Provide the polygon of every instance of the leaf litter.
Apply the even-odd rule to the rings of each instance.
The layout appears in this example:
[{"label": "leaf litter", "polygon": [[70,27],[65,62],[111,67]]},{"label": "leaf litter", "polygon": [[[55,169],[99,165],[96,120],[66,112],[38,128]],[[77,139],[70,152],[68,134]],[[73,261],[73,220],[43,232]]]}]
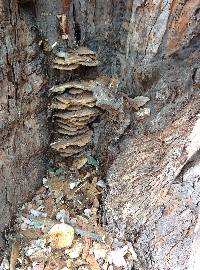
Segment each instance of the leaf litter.
[{"label": "leaf litter", "polygon": [[63,166],[52,169],[48,171],[47,175],[43,180],[43,186],[36,193],[32,200],[24,205],[19,209],[14,227],[15,233],[8,237],[9,247],[9,252],[6,252],[0,265],[0,270],[73,270],[128,269],[132,269],[134,261],[137,261],[137,256],[131,243],[125,241],[119,244],[106,230],[100,223],[100,213],[99,209],[102,192],[106,189],[106,184],[100,179],[98,179],[98,162],[93,157],[89,157],[89,161],[83,160],[72,165],[77,167],[77,171],[65,170]]}]

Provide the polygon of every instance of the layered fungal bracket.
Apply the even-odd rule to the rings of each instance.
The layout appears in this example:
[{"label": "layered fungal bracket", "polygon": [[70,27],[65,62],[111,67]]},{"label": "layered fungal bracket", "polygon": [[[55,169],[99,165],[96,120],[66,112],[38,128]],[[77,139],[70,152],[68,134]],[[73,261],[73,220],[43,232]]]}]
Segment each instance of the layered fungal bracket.
[{"label": "layered fungal bracket", "polygon": [[[96,99],[93,94],[92,89],[94,85],[94,82],[81,80],[83,81],[69,81],[63,84],[57,86],[53,86],[50,90],[50,94],[53,95],[51,107],[54,111],[53,117],[55,124],[55,129],[58,136],[57,141],[51,144],[52,149],[58,152],[60,156],[65,158],[77,155],[83,155],[87,148],[91,143],[93,133],[90,127],[90,125],[100,113],[100,109],[96,105]],[[69,52],[57,52],[54,60],[53,61],[53,68],[63,70],[73,70],[78,68],[81,66],[97,66],[98,64],[96,53],[85,47],[79,47],[78,49],[67,51]]]},{"label": "layered fungal bracket", "polygon": [[61,70],[74,70],[80,67],[81,66],[96,67],[99,63],[97,59],[96,53],[85,47],[79,47],[79,48],[65,52],[61,51],[55,53],[56,55],[55,59],[53,61],[53,68]]},{"label": "layered fungal bracket", "polygon": [[55,87],[51,90],[55,93],[55,95],[52,100],[52,109],[54,109],[54,113],[53,117],[55,122],[55,128],[57,132],[60,136],[60,139],[56,142],[51,144],[52,148],[60,153],[61,157],[69,157],[84,151],[86,148],[86,146],[90,144],[92,140],[92,130],[90,129],[90,125],[101,112],[100,108],[96,107],[96,99],[93,95],[88,86],[86,88],[87,82],[69,82],[62,85]]},{"label": "layered fungal bracket", "polygon": [[[112,113],[118,111],[122,105],[122,99],[116,100],[115,93],[118,86],[118,80],[104,76],[100,76],[94,80],[90,80],[68,81],[62,84],[54,86],[49,90],[50,94],[52,97],[52,102],[51,107],[54,111],[53,118],[55,125],[55,130],[58,135],[57,141],[51,144],[52,149],[58,152],[63,157],[77,156],[77,155],[81,156],[87,150],[89,145],[91,145],[93,133],[91,125],[100,114],[102,114],[103,110],[106,110]],[[75,50],[72,50],[66,53],[57,53],[55,60],[53,62],[53,68],[59,69],[70,70],[78,68],[80,65],[87,66],[96,66],[98,63],[97,58],[95,53],[89,49],[84,47],[81,47]]]}]

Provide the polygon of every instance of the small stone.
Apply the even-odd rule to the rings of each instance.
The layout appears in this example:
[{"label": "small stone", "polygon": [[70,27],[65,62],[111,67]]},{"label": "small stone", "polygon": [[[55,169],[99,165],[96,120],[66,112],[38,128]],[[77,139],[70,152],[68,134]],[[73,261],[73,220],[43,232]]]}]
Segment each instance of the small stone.
[{"label": "small stone", "polygon": [[8,270],[9,268],[9,262],[7,258],[5,256],[0,266],[0,270]]},{"label": "small stone", "polygon": [[71,190],[75,188],[76,187],[76,183],[74,182],[69,184]]},{"label": "small stone", "polygon": [[32,270],[43,270],[45,266],[44,267],[44,262],[33,262],[32,265]]},{"label": "small stone", "polygon": [[137,110],[141,107],[143,107],[150,99],[147,97],[142,96],[138,96],[132,99],[130,97],[129,101],[130,99],[130,104]]},{"label": "small stone", "polygon": [[47,217],[47,213],[45,213],[41,211],[33,209],[30,209],[30,212],[33,217]]},{"label": "small stone", "polygon": [[61,209],[56,215],[56,219],[62,223],[67,222],[71,221],[70,220],[69,216],[69,212],[67,210],[63,209]]},{"label": "small stone", "polygon": [[105,258],[108,251],[106,248],[107,247],[103,244],[98,243],[94,243],[93,246],[93,252],[96,260],[97,260],[101,258]]},{"label": "small stone", "polygon": [[136,111],[135,115],[137,119],[142,119],[148,116],[150,116],[151,110],[150,112],[150,108],[141,108],[137,113]]},{"label": "small stone", "polygon": [[98,186],[102,188],[106,188],[106,185],[104,181],[103,180],[99,180],[96,184]]},{"label": "small stone", "polygon": [[127,267],[127,264],[124,257],[128,251],[128,246],[124,246],[123,248],[120,248],[116,250],[110,251],[107,255],[107,257],[109,264],[113,264],[117,267]]},{"label": "small stone", "polygon": [[85,265],[86,266],[82,265],[84,266],[81,266],[77,269],[80,270],[90,270],[90,268],[89,267]]},{"label": "small stone", "polygon": [[43,181],[43,185],[47,188],[48,188],[48,183],[47,185],[48,181],[47,178],[43,178],[42,181]]},{"label": "small stone", "polygon": [[78,241],[73,245],[74,246],[70,249],[65,251],[66,254],[72,259],[78,258],[81,254],[83,249],[83,245],[82,242]]},{"label": "small stone", "polygon": [[71,246],[74,238],[74,229],[69,225],[62,223],[63,224],[58,224],[54,225],[48,233],[49,237],[49,241],[51,242],[51,246],[56,249],[60,249],[64,248],[69,247]]},{"label": "small stone", "polygon": [[88,218],[90,218],[91,214],[91,209],[85,209],[84,211],[84,215]]}]

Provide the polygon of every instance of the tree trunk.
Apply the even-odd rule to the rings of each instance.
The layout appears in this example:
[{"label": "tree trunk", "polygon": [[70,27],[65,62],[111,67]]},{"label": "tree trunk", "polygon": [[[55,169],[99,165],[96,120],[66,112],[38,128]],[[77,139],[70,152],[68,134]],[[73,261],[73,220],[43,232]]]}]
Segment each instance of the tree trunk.
[{"label": "tree trunk", "polygon": [[[104,221],[110,230],[120,238],[126,238],[132,242],[138,257],[133,269],[199,269],[199,223],[200,161],[199,156],[200,140],[199,103],[200,99],[199,34],[199,0],[179,1],[126,0],[114,1],[72,0],[48,1],[38,0],[35,7],[35,14],[30,10],[35,4],[22,5],[21,10],[26,15],[24,19],[19,18],[17,4],[5,2],[2,8],[4,34],[1,38],[1,74],[3,94],[0,101],[2,117],[2,135],[7,141],[3,144],[1,169],[3,178],[1,184],[3,212],[7,222],[19,199],[37,186],[37,179],[44,166],[41,160],[44,156],[44,150],[48,143],[48,131],[46,126],[45,99],[37,94],[44,83],[44,77],[40,69],[42,56],[34,37],[40,35],[43,39],[47,38],[50,48],[55,42],[63,46],[85,45],[96,51],[101,62],[96,73],[118,77],[120,83],[118,91],[126,93],[129,97],[142,96],[149,97],[150,101],[137,112],[131,111],[131,122],[129,127],[125,126],[116,140],[115,132],[105,128],[100,137],[97,147],[104,171],[108,185],[108,191],[104,198]],[[67,42],[59,37],[56,15],[66,14],[68,23],[66,29],[69,38]],[[66,73],[57,74],[48,70],[50,76],[48,82],[49,86],[66,79]],[[32,31],[35,17],[39,33]],[[114,156],[115,161],[111,164]],[[29,21],[30,16],[34,17]]]},{"label": "tree trunk", "polygon": [[[34,6],[30,3],[21,7],[17,1],[0,1],[1,34],[0,41],[0,83],[1,87],[0,102],[0,130],[1,128],[0,164],[0,233],[10,224],[11,218],[15,213],[18,204],[23,202],[33,193],[35,189],[41,185],[42,176],[45,175],[46,153],[49,142],[49,134],[47,120],[47,101],[41,91],[45,82],[42,70],[42,56],[36,38],[36,34]],[[2,244],[3,233],[0,239],[0,243]]]}]

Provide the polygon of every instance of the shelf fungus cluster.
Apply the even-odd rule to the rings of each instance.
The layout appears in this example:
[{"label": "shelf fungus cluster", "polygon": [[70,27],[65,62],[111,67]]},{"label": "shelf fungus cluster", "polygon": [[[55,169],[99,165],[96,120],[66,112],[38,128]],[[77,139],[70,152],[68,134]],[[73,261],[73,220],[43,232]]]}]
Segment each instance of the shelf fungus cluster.
[{"label": "shelf fungus cluster", "polygon": [[55,94],[52,103],[52,107],[55,111],[54,116],[55,126],[56,130],[59,135],[59,139],[55,142],[50,145],[55,150],[59,152],[62,157],[69,157],[83,152],[86,148],[91,142],[93,133],[91,129],[90,130],[90,125],[94,120],[100,113],[101,111],[96,105],[96,98],[94,97],[88,82],[84,81],[80,82],[70,82],[51,88],[50,91]]},{"label": "shelf fungus cluster", "polygon": [[53,68],[61,70],[74,70],[82,66],[94,67],[98,65],[98,61],[96,55],[96,53],[85,47],[80,47],[76,49],[75,49],[65,52],[62,51],[56,52],[56,56],[54,60],[53,61]]},{"label": "shelf fungus cluster", "polygon": [[[53,119],[54,118],[56,132],[58,133],[58,140],[50,145],[55,151],[59,152],[62,157],[79,156],[84,156],[84,152],[88,149],[92,142],[93,137],[92,124],[98,115],[102,114],[102,111],[107,111],[111,113],[120,111],[123,104],[123,99],[116,99],[115,94],[118,84],[118,80],[105,76],[101,76],[93,80],[68,81],[62,84],[54,86],[50,89],[50,93],[53,97],[51,106],[54,111]],[[79,47],[78,49],[70,51],[66,53],[60,52],[57,54],[52,67],[67,70],[72,70],[77,68],[81,65],[86,66],[95,66],[99,63],[96,58],[96,54],[89,49],[84,47]]]}]

